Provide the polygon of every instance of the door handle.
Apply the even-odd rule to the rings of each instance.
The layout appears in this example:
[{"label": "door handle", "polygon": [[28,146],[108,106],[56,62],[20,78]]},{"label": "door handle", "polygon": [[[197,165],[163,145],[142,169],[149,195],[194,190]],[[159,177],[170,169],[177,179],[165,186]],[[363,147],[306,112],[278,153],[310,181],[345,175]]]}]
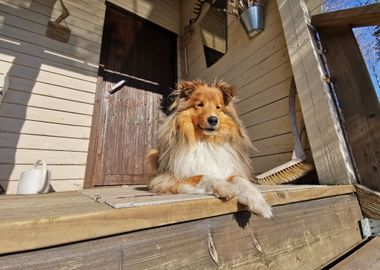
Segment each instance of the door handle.
[{"label": "door handle", "polygon": [[111,89],[108,90],[108,93],[111,94],[111,95],[120,90],[122,86],[126,83],[125,80],[122,80],[120,81],[114,85]]}]

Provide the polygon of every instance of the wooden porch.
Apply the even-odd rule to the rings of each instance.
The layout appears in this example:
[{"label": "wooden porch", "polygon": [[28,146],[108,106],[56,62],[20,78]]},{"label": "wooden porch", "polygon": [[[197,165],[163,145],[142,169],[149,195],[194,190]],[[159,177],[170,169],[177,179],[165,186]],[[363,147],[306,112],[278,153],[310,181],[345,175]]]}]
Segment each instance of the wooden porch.
[{"label": "wooden porch", "polygon": [[[268,220],[252,215],[234,200],[224,202],[211,196],[203,195],[155,195],[148,192],[145,187],[125,187],[101,188],[76,192],[64,192],[41,195],[19,196],[9,195],[0,197],[0,228],[3,234],[0,239],[1,269],[59,269],[66,266],[75,269],[105,268],[110,269],[213,269],[217,268],[228,269],[234,268],[243,269],[320,269],[363,242],[358,222],[363,217],[355,191],[355,187],[351,185],[329,186],[285,185],[287,186],[260,186],[265,198],[273,207],[274,219]],[[378,248],[378,241],[368,242]],[[379,257],[371,257],[379,262]]]}]

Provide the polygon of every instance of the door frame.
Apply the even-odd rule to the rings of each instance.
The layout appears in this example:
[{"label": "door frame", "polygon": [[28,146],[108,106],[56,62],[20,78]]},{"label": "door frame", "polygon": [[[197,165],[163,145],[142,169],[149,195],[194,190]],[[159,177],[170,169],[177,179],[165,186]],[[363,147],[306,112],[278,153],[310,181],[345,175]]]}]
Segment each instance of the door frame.
[{"label": "door frame", "polygon": [[[143,22],[152,27],[171,34],[175,37],[178,38],[177,34],[159,25],[137,15],[121,7],[107,1],[105,2],[106,8],[104,17],[104,21],[102,37],[102,41],[99,66],[98,70],[96,90],[94,106],[92,118],[92,122],[89,141],[89,145],[86,164],[85,176],[83,188],[86,189],[95,187],[95,180],[99,173],[103,171],[103,166],[101,157],[101,153],[103,144],[103,136],[99,136],[105,127],[106,117],[106,112],[102,110],[101,102],[104,97],[104,83],[103,78],[104,74],[105,52],[106,37],[105,33],[107,28],[106,21],[107,17],[106,17],[108,9],[112,8],[118,11]],[[178,79],[177,55],[177,51],[175,51],[176,54],[174,67],[173,69],[175,81]]]}]

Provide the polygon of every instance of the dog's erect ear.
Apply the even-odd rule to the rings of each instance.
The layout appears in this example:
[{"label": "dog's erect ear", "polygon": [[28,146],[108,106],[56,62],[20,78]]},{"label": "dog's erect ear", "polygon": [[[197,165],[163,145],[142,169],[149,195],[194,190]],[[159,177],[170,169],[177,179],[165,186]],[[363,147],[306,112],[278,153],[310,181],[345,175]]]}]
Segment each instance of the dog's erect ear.
[{"label": "dog's erect ear", "polygon": [[177,88],[179,92],[179,97],[181,98],[185,98],[185,99],[189,97],[193,92],[196,88],[196,86],[194,82],[186,81],[182,80],[177,83]]},{"label": "dog's erect ear", "polygon": [[224,104],[227,105],[228,105],[236,94],[236,88],[233,86],[222,81],[220,81],[215,84],[215,87],[219,88],[222,92],[223,94]]}]

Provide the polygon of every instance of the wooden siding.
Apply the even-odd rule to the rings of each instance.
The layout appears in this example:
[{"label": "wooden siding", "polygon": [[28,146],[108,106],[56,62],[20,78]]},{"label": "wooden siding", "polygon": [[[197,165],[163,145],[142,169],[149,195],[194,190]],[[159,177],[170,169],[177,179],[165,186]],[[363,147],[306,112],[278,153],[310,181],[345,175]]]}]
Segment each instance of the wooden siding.
[{"label": "wooden siding", "polygon": [[[256,173],[260,173],[290,160],[293,148],[288,111],[288,98],[292,72],[280,17],[276,1],[269,0],[266,10],[265,30],[255,38],[249,40],[238,21],[228,15],[228,47],[227,54],[218,62],[209,68],[206,68],[198,22],[194,28],[194,32],[188,49],[189,69],[189,75],[182,77],[190,80],[198,78],[211,82],[218,78],[232,84],[238,88],[238,101],[237,105],[241,118],[246,126],[250,136],[258,151],[252,154],[254,169]],[[192,16],[192,11],[195,1],[182,1],[181,6],[181,15],[182,30]],[[302,116],[298,104],[297,107],[298,123]],[[308,143],[304,140],[304,148],[309,149]],[[306,151],[310,157],[310,151]]]},{"label": "wooden siding", "polygon": [[[61,13],[60,1],[52,0],[0,0],[0,76],[10,73],[10,87],[0,107],[0,183],[10,194],[17,190],[17,181],[22,171],[28,169],[37,159],[44,159],[48,162],[52,177],[52,184],[55,190],[67,190],[82,189],[96,88],[96,83],[105,9],[104,0],[68,0],[64,1],[70,15],[65,21],[72,32],[68,43],[62,43],[45,37],[48,21],[56,19]],[[150,20],[176,33],[179,33],[179,1],[165,0],[158,3],[152,0],[113,0],[112,2],[142,17]]]}]

